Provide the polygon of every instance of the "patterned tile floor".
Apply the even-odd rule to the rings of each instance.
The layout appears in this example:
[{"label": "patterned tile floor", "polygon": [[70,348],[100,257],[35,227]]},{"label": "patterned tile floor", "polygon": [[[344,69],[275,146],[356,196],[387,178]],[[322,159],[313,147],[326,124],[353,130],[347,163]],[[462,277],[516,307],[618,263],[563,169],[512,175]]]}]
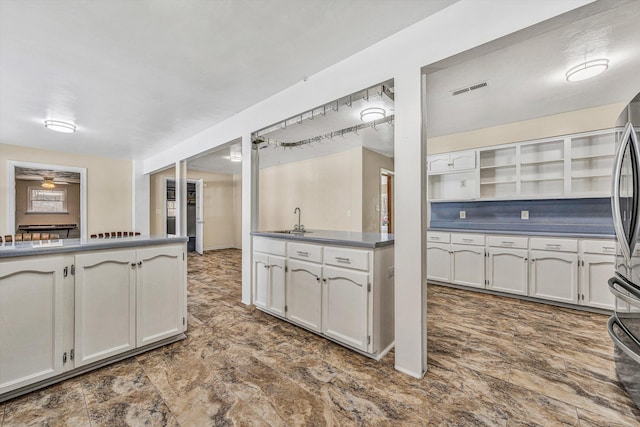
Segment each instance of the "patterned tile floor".
[{"label": "patterned tile floor", "polygon": [[393,370],[393,351],[378,363],[240,303],[240,250],[222,250],[189,257],[188,339],[0,404],[1,427],[31,425],[54,426],[105,426],[138,425],[177,426],[271,425],[275,426],[324,425],[543,426],[640,426],[640,411],[632,404],[616,378],[612,356],[612,346],[605,329],[606,316],[431,285],[429,289],[428,372],[420,381]]}]

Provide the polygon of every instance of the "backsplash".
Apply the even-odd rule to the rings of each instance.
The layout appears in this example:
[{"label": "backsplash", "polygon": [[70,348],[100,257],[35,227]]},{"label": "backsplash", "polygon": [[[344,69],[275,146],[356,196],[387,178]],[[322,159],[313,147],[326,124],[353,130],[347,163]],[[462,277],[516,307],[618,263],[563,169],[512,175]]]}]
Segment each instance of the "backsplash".
[{"label": "backsplash", "polygon": [[[444,202],[431,203],[430,228],[435,229],[441,228],[467,230],[490,231],[549,232],[613,235],[614,231],[610,198],[586,198],[582,199],[553,199],[531,200]],[[529,219],[521,219],[521,211],[528,211]],[[466,218],[460,220],[460,211],[464,211]]]}]

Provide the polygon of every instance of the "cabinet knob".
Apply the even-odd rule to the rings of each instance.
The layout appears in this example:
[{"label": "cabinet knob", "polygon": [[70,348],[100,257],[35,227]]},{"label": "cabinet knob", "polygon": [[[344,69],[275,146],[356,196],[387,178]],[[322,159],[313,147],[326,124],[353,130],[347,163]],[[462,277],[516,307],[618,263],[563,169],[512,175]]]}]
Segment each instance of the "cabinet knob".
[{"label": "cabinet knob", "polygon": [[142,265],[142,261],[138,261],[137,265],[140,267]]},{"label": "cabinet knob", "polygon": [[131,263],[131,265],[130,263],[131,267],[135,267],[136,265],[136,263]]}]

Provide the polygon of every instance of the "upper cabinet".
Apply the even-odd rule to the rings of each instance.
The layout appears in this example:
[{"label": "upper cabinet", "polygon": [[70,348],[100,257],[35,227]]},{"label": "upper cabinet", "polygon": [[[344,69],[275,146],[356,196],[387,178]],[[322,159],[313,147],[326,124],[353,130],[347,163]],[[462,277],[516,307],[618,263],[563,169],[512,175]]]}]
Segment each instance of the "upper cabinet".
[{"label": "upper cabinet", "polygon": [[[609,197],[611,174],[615,153],[617,129],[606,130],[484,148],[474,151],[465,151],[442,154],[427,157],[429,175],[428,180],[429,197],[430,201],[447,200],[476,200],[550,198]],[[457,163],[453,159],[459,159]]]}]

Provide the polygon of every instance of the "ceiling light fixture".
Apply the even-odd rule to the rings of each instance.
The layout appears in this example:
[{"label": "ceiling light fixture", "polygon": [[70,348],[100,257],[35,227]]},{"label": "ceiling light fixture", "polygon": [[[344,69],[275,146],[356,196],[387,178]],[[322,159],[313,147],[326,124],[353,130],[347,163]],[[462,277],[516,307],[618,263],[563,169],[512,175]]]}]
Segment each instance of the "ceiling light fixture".
[{"label": "ceiling light fixture", "polygon": [[59,132],[68,133],[73,133],[76,131],[76,127],[74,124],[66,122],[54,120],[44,120],[44,126],[49,129]]},{"label": "ceiling light fixture", "polygon": [[603,59],[598,59],[587,61],[572,68],[566,72],[566,80],[570,82],[580,81],[589,79],[594,77],[602,73],[608,69],[609,61],[610,60],[602,58]]},{"label": "ceiling light fixture", "polygon": [[386,116],[386,110],[380,107],[370,107],[363,109],[360,113],[360,117],[363,122],[368,122],[383,118]]},{"label": "ceiling light fixture", "polygon": [[51,189],[55,188],[55,185],[53,181],[53,178],[44,178],[44,180],[42,184],[41,183],[41,187],[47,189]]}]

